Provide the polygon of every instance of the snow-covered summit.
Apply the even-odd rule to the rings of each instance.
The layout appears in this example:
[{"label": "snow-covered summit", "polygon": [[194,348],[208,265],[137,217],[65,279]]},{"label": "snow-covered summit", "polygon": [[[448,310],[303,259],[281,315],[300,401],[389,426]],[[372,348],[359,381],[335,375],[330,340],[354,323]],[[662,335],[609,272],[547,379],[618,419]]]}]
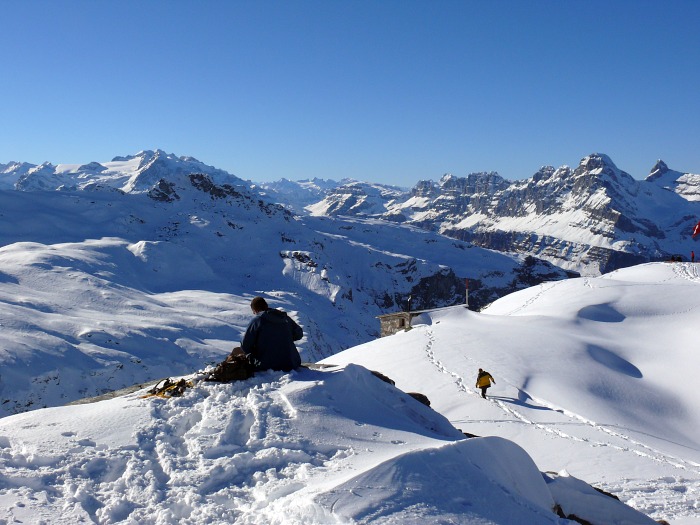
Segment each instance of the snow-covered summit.
[{"label": "snow-covered summit", "polygon": [[[582,159],[579,165],[571,174],[572,178],[577,179],[587,179],[586,188],[590,194],[603,186],[607,191],[607,195],[612,199],[618,200],[626,198],[628,193],[631,197],[638,193],[638,182],[633,177],[626,172],[618,168],[609,156],[604,154],[597,153],[586,156]],[[585,189],[579,185],[577,189]]]},{"label": "snow-covered summit", "polygon": [[0,190],[7,189],[14,189],[18,179],[37,166],[30,163],[10,162],[6,164],[0,163]]},{"label": "snow-covered summit", "polygon": [[283,178],[278,181],[263,183],[254,185],[253,188],[259,188],[263,196],[276,203],[281,204],[297,213],[305,213],[305,209],[308,205],[313,204],[323,199],[327,193],[342,185],[354,182],[353,180],[347,179],[343,179],[339,182],[331,179],[322,179],[318,178],[294,181]]},{"label": "snow-covered summit", "polygon": [[677,194],[689,201],[700,201],[700,174],[683,173],[678,171],[672,170],[660,159],[652,169],[650,173],[645,180],[651,182]]},{"label": "snow-covered summit", "polygon": [[347,215],[363,215],[370,216],[382,214],[392,202],[406,193],[404,189],[393,186],[366,183],[357,181],[350,181],[331,190],[321,202],[306,206],[306,210],[313,215],[326,215],[330,216]]},{"label": "snow-covered summit", "polygon": [[162,180],[205,174],[216,184],[247,188],[264,200],[281,204],[299,215],[369,217],[419,227],[494,250],[531,256],[546,260],[568,271],[596,275],[621,267],[667,258],[672,254],[689,253],[688,237],[700,214],[700,176],[671,170],[662,161],[656,165],[647,179],[639,182],[619,167],[604,152],[586,155],[575,168],[544,166],[528,180],[508,181],[494,172],[474,173],[464,177],[446,174],[437,181],[422,180],[411,189],[350,180],[331,180],[281,181],[254,185],[188,156],[178,157],[160,150],[146,150],[134,155],[116,157],[110,162],[71,165],[44,163],[41,167],[9,162],[0,172],[0,188],[37,191],[58,189],[66,191],[110,189],[132,193],[147,192]]},{"label": "snow-covered summit", "polygon": [[100,186],[114,188],[130,193],[148,191],[160,178],[198,173],[205,174],[220,184],[227,183],[237,185],[243,184],[241,180],[225,171],[205,164],[192,157],[184,156],[178,157],[160,150],[146,150],[130,156],[116,157],[110,162],[90,162],[82,165],[64,164],[54,165],[48,162],[38,166],[15,163],[0,171],[0,182],[3,188],[12,188],[25,191],[78,190],[91,186]]},{"label": "snow-covered summit", "polygon": [[405,195],[408,190],[396,186],[370,183],[347,178],[338,181],[315,178],[311,180],[290,181],[286,179],[253,186],[261,189],[264,196],[274,202],[282,204],[297,213],[304,214],[333,216],[344,215],[370,215],[384,211],[388,202]]}]

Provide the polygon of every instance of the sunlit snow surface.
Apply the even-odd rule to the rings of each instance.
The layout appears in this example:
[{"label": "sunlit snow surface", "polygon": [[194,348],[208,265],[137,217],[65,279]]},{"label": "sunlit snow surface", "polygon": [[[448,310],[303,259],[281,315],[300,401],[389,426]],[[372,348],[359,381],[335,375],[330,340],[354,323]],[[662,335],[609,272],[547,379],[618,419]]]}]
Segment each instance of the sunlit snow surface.
[{"label": "sunlit snow surface", "polygon": [[[143,391],[96,403],[37,410],[0,419],[0,523],[258,524],[357,523],[427,523],[514,524],[565,523],[550,511],[554,503],[597,524],[649,523],[653,521],[593,490],[579,479],[613,493],[633,507],[653,517],[677,524],[697,523],[700,488],[700,409],[695,401],[698,358],[693,348],[700,307],[699,278],[695,264],[645,264],[601,277],[546,284],[508,296],[478,315],[459,306],[416,317],[413,330],[356,347],[326,360],[339,366],[321,370],[262,373],[247,381],[228,385],[200,383],[176,399],[141,398]],[[477,367],[488,369],[497,381],[485,401],[474,388]],[[401,392],[419,391],[430,397],[432,410]],[[396,380],[396,389],[368,372],[375,369]],[[459,430],[484,437],[465,439]]]},{"label": "sunlit snow surface", "polygon": [[544,479],[526,452],[510,441],[495,437],[468,440],[444,418],[356,364],[340,368],[296,371],[288,375],[268,372],[248,381],[225,385],[201,383],[174,399],[143,398],[143,391],[115,399],[83,405],[38,410],[0,419],[1,486],[0,503],[2,523],[122,523],[155,524],[188,523],[292,524],[335,523],[478,523],[482,524],[559,523],[552,509],[556,498],[572,506],[588,497],[608,508],[605,514],[606,523],[654,523],[648,518],[582,484],[562,496],[557,494],[577,480],[563,476]]},{"label": "sunlit snow surface", "polygon": [[[432,406],[465,432],[482,436],[497,435],[521,444],[543,471],[567,470],[570,474],[618,495],[625,501],[658,519],[676,517],[675,523],[700,523],[700,410],[697,381],[700,359],[697,349],[700,320],[700,265],[688,263],[656,263],[620,270],[598,278],[583,278],[541,285],[504,297],[482,313],[467,312],[458,307],[415,318],[413,330],[351,349],[326,361],[340,364],[354,362],[383,371],[395,379],[399,388],[424,392],[433,401]],[[478,367],[488,370],[497,379],[487,402],[479,398],[474,385]]]}]

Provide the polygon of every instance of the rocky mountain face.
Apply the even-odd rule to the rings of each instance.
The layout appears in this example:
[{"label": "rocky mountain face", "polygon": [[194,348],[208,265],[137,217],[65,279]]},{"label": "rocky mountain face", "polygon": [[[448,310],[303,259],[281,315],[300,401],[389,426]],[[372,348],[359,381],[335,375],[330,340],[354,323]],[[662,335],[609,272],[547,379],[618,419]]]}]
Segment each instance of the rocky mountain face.
[{"label": "rocky mountain face", "polygon": [[200,173],[210,178],[212,183],[283,205],[298,215],[375,218],[417,227],[492,250],[546,260],[566,271],[595,275],[638,263],[665,259],[676,253],[686,256],[694,247],[689,234],[700,213],[700,175],[678,172],[659,161],[645,180],[636,180],[618,168],[608,156],[596,153],[585,157],[576,168],[545,166],[527,180],[509,181],[494,173],[477,173],[462,177],[445,175],[438,181],[426,180],[409,189],[349,180],[337,182],[331,180],[289,181],[253,185],[190,157],[179,157],[157,150],[114,159],[102,164],[94,162],[79,166],[43,164],[39,166],[15,162],[0,166],[0,187],[28,191],[109,189],[128,193],[150,191],[163,197],[168,193],[159,184],[187,174]]},{"label": "rocky mountain face", "polygon": [[507,181],[495,173],[479,173],[461,177],[446,175],[438,181],[422,181],[409,191],[383,199],[357,185],[335,188],[322,201],[306,208],[312,213],[330,215],[365,215],[415,226],[493,250],[528,255],[549,261],[563,269],[594,275],[639,263],[664,259],[673,254],[687,254],[694,248],[690,233],[700,214],[700,176],[671,170],[660,160],[646,179],[640,182],[618,168],[607,155],[593,154],[583,158],[577,168],[545,166],[527,180]]}]

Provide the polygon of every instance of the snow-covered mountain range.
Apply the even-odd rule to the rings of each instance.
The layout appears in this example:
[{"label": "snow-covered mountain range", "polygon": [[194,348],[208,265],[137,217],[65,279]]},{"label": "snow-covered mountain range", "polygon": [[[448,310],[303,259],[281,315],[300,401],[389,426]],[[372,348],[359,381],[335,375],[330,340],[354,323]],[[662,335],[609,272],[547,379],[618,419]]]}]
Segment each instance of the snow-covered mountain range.
[{"label": "snow-covered mountain range", "polygon": [[[542,170],[541,179],[510,183],[493,173],[421,183],[412,191],[353,181],[281,182],[260,187],[188,157],[147,150],[136,155],[80,165],[0,164],[0,513],[0,522],[87,523],[353,523],[569,523],[574,516],[596,525],[653,523],[649,518],[585,484],[583,479],[647,515],[679,525],[696,525],[700,481],[694,345],[700,275],[694,263],[645,264],[603,275],[569,279],[563,270],[527,253],[538,251],[523,241],[523,253],[502,253],[439,234],[452,206],[502,211],[527,200],[532,213],[489,219],[522,234],[533,225],[574,236],[588,232],[585,256],[539,253],[566,266],[595,273],[606,264],[631,262],[623,254],[654,239],[662,257],[686,247],[694,215],[697,176],[672,171],[660,162],[646,181],[635,182],[604,156],[588,156],[577,170]],[[66,403],[167,376],[186,375],[222,359],[239,340],[251,316],[248,304],[253,295],[264,295],[272,305],[288,311],[305,330],[299,345],[304,361],[325,361],[331,369],[262,373],[240,385],[199,384],[176,400],[142,399],[143,391],[92,404],[64,407]],[[411,331],[380,339],[377,315],[403,308],[410,296],[413,309],[432,308],[416,317]],[[480,365],[497,377],[489,400],[481,400],[472,384]],[[479,313],[464,308],[464,278],[469,278],[471,307],[490,306]],[[430,398],[432,411],[401,391],[419,391]],[[374,369],[395,379],[398,390],[367,372]],[[564,188],[560,197],[549,196],[539,185]],[[354,195],[328,208],[333,195]],[[275,198],[283,185],[298,189]],[[464,440],[461,432],[488,437]]]},{"label": "snow-covered mountain range", "polygon": [[[640,182],[618,168],[606,154],[592,154],[582,159],[577,168],[545,166],[527,180],[507,181],[495,173],[478,173],[462,177],[446,175],[436,182],[430,180],[422,181],[409,190],[351,181],[340,184],[315,203],[299,200],[314,215],[366,216],[417,226],[494,250],[531,255],[584,275],[596,275],[638,263],[660,260],[679,253],[687,259],[693,247],[691,233],[700,215],[700,176],[671,170],[660,160],[647,178]],[[268,192],[274,193],[276,186],[267,185]]]},{"label": "snow-covered mountain range", "polygon": [[551,263],[565,270],[585,275],[596,275],[641,262],[663,260],[679,254],[686,259],[694,247],[690,235],[700,215],[700,175],[675,171],[659,160],[645,180],[636,180],[622,170],[605,154],[592,154],[583,158],[577,168],[544,166],[529,179],[509,181],[494,173],[476,173],[463,177],[444,175],[439,181],[423,180],[411,189],[347,179],[339,181],[318,179],[297,181],[282,180],[260,184],[252,184],[190,157],[180,157],[157,150],[114,159],[110,162],[75,165],[32,164],[13,162],[0,166],[0,188],[26,190],[90,190],[96,187],[115,188],[128,193],[147,191],[160,181],[184,174],[200,173],[206,175],[216,184],[229,184],[263,200],[280,204],[298,215],[369,218],[414,226],[496,251],[534,257]]},{"label": "snow-covered mountain range", "polygon": [[[413,309],[465,303],[465,278],[470,278],[470,305],[480,307],[509,292],[543,281],[567,277],[563,271],[537,260],[500,254],[415,228],[366,219],[338,219],[297,215],[268,201],[245,181],[194,160],[154,151],[101,164],[38,166],[14,163],[2,168],[8,190],[0,190],[0,303],[2,379],[0,383],[0,414],[55,404],[195,368],[219,359],[239,341],[250,316],[248,304],[253,295],[265,295],[273,304],[296,314],[308,337],[300,345],[305,361],[314,361],[379,336],[379,323],[375,316],[405,308],[410,295]],[[67,354],[82,356],[77,367],[64,366]],[[205,304],[206,318],[199,313]]]}]

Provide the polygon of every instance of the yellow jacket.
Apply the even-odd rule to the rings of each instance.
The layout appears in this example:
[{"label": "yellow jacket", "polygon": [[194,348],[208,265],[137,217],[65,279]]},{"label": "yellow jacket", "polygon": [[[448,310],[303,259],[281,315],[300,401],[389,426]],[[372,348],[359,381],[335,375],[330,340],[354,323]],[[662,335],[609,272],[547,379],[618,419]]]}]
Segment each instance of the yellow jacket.
[{"label": "yellow jacket", "polygon": [[477,380],[476,385],[479,388],[486,387],[490,387],[492,380],[495,384],[495,381],[491,375],[487,372],[483,372],[478,376]]}]

